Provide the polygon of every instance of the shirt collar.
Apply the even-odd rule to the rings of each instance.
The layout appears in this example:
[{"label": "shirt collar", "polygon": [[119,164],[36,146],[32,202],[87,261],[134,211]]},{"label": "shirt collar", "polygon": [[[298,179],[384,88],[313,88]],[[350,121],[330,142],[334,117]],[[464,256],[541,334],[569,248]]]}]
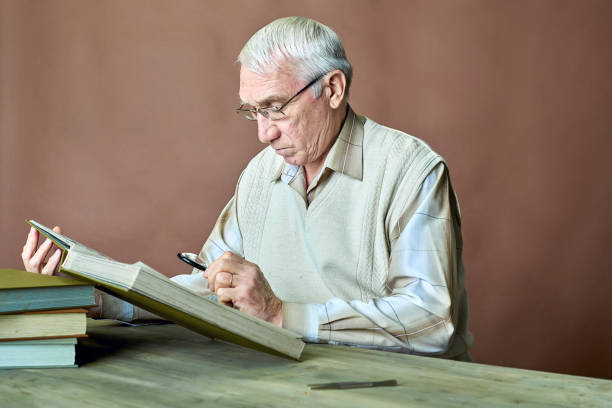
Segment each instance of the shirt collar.
[{"label": "shirt collar", "polygon": [[362,181],[363,159],[363,121],[349,106],[346,119],[337,139],[330,150],[323,166]]},{"label": "shirt collar", "polygon": [[[327,168],[362,181],[363,163],[363,138],[364,118],[358,115],[348,105],[348,113],[338,136],[327,155],[323,168]],[[272,176],[271,181],[277,181],[280,177],[287,185],[293,180],[300,170],[300,166],[286,163],[279,157],[281,161],[277,170]]]}]

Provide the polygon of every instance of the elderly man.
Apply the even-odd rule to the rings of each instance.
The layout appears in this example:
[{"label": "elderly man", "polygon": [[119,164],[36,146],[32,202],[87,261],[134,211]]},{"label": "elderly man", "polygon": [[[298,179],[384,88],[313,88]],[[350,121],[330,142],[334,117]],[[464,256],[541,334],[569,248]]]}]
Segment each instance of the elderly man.
[{"label": "elderly man", "polygon": [[[337,343],[466,360],[472,341],[467,326],[468,308],[464,282],[459,208],[444,160],[421,140],[378,124],[353,112],[347,101],[353,71],[337,34],[314,20],[291,16],[273,21],[253,35],[239,54],[241,104],[236,113],[257,124],[258,139],[269,146],[253,158],[239,179],[235,194],[221,214],[211,234],[199,254],[210,265],[204,275],[178,276],[175,280],[207,294],[213,291],[220,302],[301,334],[306,341]],[[46,242],[35,252],[38,238],[34,230],[25,244],[23,258],[27,270],[51,272],[58,266],[52,255],[46,267],[41,264],[51,245]],[[102,315],[116,310],[119,303],[106,300]]]}]

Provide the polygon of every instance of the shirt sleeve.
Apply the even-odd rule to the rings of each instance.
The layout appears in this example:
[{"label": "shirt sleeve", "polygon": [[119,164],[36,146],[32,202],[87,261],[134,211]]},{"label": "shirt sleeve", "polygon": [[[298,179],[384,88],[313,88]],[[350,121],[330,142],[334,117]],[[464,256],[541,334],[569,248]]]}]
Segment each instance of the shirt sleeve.
[{"label": "shirt sleeve", "polygon": [[[242,241],[236,214],[235,198],[232,198],[222,211],[209,237],[203,246],[199,254],[200,259],[207,265],[211,263],[226,251],[230,251],[243,256]],[[145,310],[104,292],[99,292],[101,304],[100,318],[119,320],[129,322],[140,320],[153,320],[161,318]],[[184,274],[173,276],[171,280],[195,292],[212,300],[216,300],[216,296],[208,289],[208,281],[201,270],[193,268],[192,274]]]},{"label": "shirt sleeve", "polygon": [[397,239],[391,245],[390,265],[387,283],[389,295],[366,302],[358,300],[346,301],[339,298],[332,298],[324,304],[301,304],[285,302],[283,306],[283,326],[299,333],[308,341],[359,345],[422,354],[441,355],[447,353],[454,328],[451,313],[452,286],[457,266],[456,232],[460,233],[458,224],[453,222],[453,213],[459,214],[458,207],[454,213],[452,207],[457,201],[451,198],[453,192],[445,165],[441,163],[434,168],[421,185],[414,202],[405,204],[407,209],[400,219],[406,221],[404,226],[396,225],[401,231]]},{"label": "shirt sleeve", "polygon": [[[243,242],[238,221],[235,195],[227,204],[221,213],[207,240],[200,251],[199,256],[207,265],[211,263],[219,257],[225,252],[231,252],[244,257]],[[197,273],[200,271],[194,268],[193,273]]]},{"label": "shirt sleeve", "polygon": [[[118,320],[126,322],[130,322],[142,320],[163,320],[162,318],[148,311],[101,291],[95,292],[100,298],[100,318]],[[182,274],[169,278],[174,282],[202,296],[210,298],[214,296],[208,287],[208,283],[207,279],[203,277],[203,272],[196,269],[197,273],[189,274]]]}]

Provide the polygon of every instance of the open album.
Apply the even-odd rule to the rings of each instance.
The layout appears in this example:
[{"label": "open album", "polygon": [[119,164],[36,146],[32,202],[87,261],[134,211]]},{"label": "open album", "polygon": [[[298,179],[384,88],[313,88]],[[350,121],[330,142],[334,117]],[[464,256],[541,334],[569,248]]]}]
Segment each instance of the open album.
[{"label": "open album", "polygon": [[93,283],[103,290],[159,316],[209,337],[216,338],[265,352],[299,359],[304,345],[297,334],[197,294],[181,286],[142,262],[127,264],[116,261],[73,240],[33,220],[29,220],[28,223],[54,242],[63,251],[59,270],[75,278]]}]

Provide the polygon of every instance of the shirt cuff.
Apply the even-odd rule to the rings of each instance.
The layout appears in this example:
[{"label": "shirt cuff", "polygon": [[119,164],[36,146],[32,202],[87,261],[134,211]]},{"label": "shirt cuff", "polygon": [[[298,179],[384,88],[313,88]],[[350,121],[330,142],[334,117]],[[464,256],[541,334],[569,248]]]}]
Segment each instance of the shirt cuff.
[{"label": "shirt cuff", "polygon": [[318,338],[320,316],[325,313],[325,305],[319,304],[307,304],[288,302],[283,302],[282,305],[283,318],[282,327],[300,334],[305,340],[316,341]]}]

